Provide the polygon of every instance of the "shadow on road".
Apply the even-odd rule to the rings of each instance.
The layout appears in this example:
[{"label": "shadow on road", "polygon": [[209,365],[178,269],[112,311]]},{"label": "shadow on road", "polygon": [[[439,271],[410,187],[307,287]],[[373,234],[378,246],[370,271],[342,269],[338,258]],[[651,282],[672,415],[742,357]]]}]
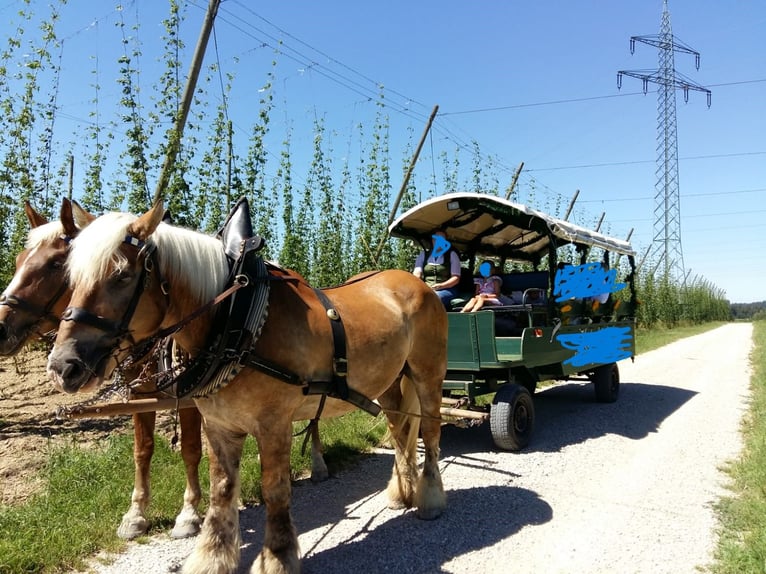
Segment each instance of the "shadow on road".
[{"label": "shadow on road", "polygon": [[[567,446],[610,434],[615,434],[638,440],[656,431],[664,420],[680,408],[695,395],[694,391],[672,387],[639,383],[622,383],[618,402],[606,404],[596,402],[592,384],[572,382],[536,392],[534,396],[536,418],[534,431],[528,447],[522,452],[557,452]],[[452,425],[443,427],[441,448],[443,456],[453,456],[484,452],[495,449],[488,422],[480,426],[463,430]]]},{"label": "shadow on road", "polygon": [[493,545],[513,535],[525,526],[544,523],[552,519],[552,508],[533,492],[515,487],[494,486],[449,491],[447,512],[437,520],[427,522],[417,519],[412,512],[401,515],[367,532],[364,538],[352,539],[303,559],[303,574],[334,572],[338,573],[379,572],[418,573],[434,573],[443,572],[442,566],[455,557]]},{"label": "shadow on road", "polygon": [[[446,512],[434,521],[424,521],[417,518],[414,511],[392,512],[389,521],[382,518],[387,512],[385,496],[378,494],[386,487],[393,463],[393,455],[377,454],[362,459],[357,466],[339,477],[317,485],[302,480],[295,485],[292,512],[298,533],[311,533],[301,540],[303,574],[318,573],[360,574],[383,572],[412,573],[437,573],[442,571],[442,565],[457,556],[495,544],[512,535],[525,526],[545,523],[552,519],[552,508],[535,493],[527,489],[510,486],[496,486],[449,490]],[[261,548],[263,538],[264,508],[260,506],[243,510],[240,515],[244,543],[239,571],[245,574]],[[359,512],[358,507],[372,504],[373,511]]]}]

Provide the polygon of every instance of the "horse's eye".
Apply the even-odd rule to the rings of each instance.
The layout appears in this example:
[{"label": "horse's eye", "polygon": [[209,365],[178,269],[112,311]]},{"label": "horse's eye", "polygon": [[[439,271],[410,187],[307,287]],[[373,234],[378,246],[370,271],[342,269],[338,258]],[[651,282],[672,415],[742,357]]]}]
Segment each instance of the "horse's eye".
[{"label": "horse's eye", "polygon": [[116,272],[112,279],[114,283],[121,285],[125,285],[131,282],[133,278],[133,273],[126,270]]},{"label": "horse's eye", "polygon": [[63,268],[64,266],[64,260],[58,259],[54,259],[50,261],[48,265],[49,265],[50,269],[55,270],[59,270]]}]

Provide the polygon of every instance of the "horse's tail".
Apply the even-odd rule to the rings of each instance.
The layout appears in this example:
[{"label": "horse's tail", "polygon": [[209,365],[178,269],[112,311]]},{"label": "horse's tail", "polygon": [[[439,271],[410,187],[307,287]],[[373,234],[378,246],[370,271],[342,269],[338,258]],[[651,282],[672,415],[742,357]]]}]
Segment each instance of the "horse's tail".
[{"label": "horse's tail", "polygon": [[401,379],[400,385],[402,396],[399,411],[406,414],[407,422],[406,452],[411,453],[415,451],[419,434],[421,408],[419,399],[414,385],[407,375],[403,375]]}]

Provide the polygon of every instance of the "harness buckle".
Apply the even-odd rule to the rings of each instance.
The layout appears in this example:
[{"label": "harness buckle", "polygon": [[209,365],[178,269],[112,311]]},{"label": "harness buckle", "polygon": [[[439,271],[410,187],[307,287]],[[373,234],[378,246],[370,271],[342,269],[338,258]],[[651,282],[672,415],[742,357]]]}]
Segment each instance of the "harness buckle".
[{"label": "harness buckle", "polygon": [[347,378],[348,362],[345,357],[334,358],[333,367],[333,372],[335,376],[343,378]]}]

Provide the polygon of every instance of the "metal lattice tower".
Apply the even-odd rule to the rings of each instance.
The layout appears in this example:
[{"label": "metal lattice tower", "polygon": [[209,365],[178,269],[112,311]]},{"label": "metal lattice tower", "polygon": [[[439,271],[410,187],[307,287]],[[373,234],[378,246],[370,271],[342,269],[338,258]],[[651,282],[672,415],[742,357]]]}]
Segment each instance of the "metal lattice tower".
[{"label": "metal lattice tower", "polygon": [[667,277],[680,283],[686,282],[681,241],[681,229],[676,112],[676,89],[682,89],[684,96],[684,101],[688,101],[689,90],[706,92],[708,108],[711,103],[711,92],[676,71],[674,65],[674,52],[694,54],[696,68],[699,69],[700,54],[673,36],[667,2],[664,0],[660,31],[660,35],[636,36],[630,37],[630,49],[633,54],[636,41],[659,48],[659,70],[619,71],[617,75],[618,90],[621,86],[623,74],[643,80],[643,91],[647,94],[649,82],[658,84],[658,106],[657,159],[654,212],[654,229],[653,242],[650,248],[657,270],[661,265]]}]

